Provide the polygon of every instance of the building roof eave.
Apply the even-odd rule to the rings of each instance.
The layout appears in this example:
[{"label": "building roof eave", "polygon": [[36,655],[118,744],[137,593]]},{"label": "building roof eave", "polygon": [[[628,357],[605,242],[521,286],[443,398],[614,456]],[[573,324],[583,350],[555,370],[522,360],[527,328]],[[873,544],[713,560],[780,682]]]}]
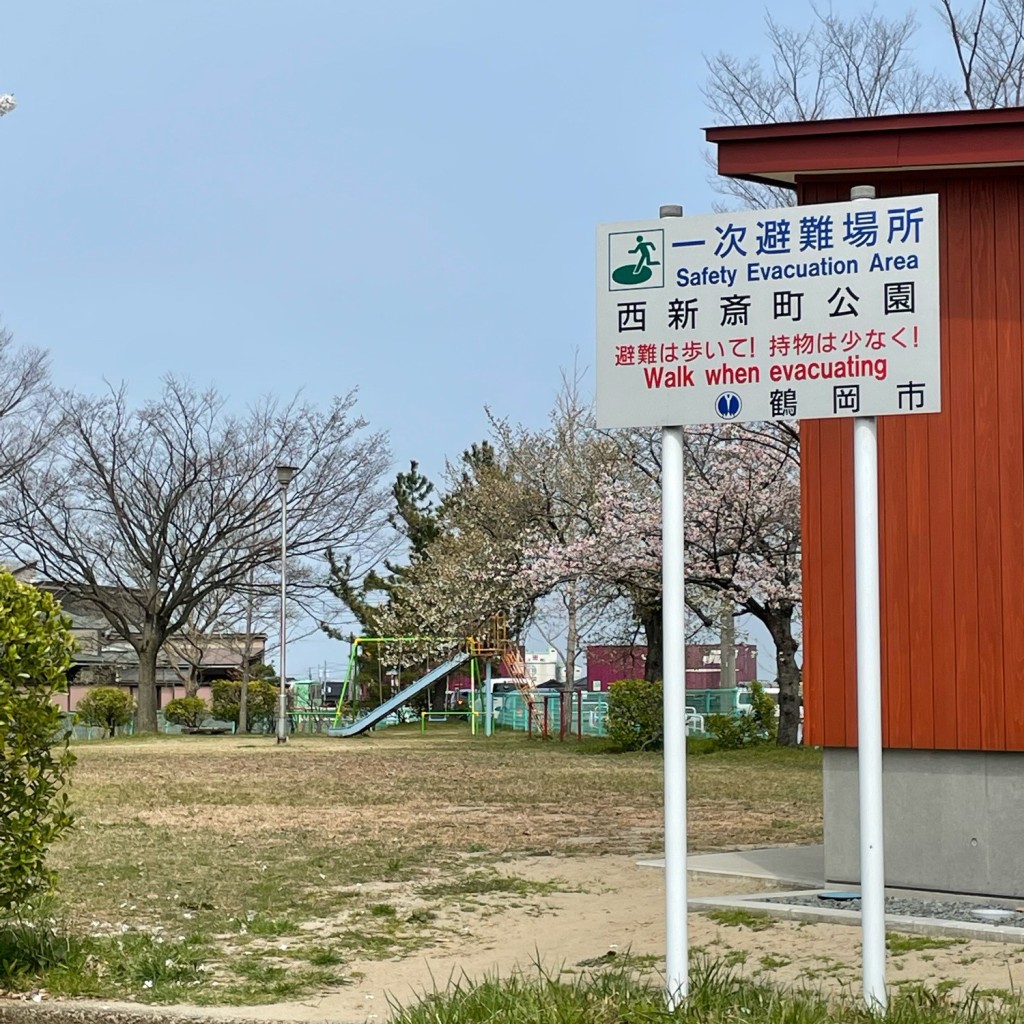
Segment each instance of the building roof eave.
[{"label": "building roof eave", "polygon": [[824,175],[960,172],[1024,166],[1024,107],[979,111],[971,110],[771,124],[706,127],[706,139],[718,147],[718,171],[723,175],[792,188],[803,179]]}]

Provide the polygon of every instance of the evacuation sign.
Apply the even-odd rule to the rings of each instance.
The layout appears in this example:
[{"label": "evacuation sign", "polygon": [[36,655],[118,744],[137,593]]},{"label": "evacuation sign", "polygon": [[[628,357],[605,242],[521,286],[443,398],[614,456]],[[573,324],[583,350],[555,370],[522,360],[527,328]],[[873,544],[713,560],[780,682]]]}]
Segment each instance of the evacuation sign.
[{"label": "evacuation sign", "polygon": [[597,230],[597,418],[601,427],[686,425],[707,422],[870,416],[936,412],[940,409],[938,202],[935,194],[604,225]]}]

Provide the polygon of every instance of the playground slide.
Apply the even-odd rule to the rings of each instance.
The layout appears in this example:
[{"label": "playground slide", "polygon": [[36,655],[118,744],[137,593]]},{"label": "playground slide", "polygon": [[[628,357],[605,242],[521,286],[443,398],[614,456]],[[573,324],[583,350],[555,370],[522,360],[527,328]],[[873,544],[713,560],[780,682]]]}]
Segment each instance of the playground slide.
[{"label": "playground slide", "polygon": [[347,727],[340,730],[329,729],[330,735],[344,737],[355,736],[365,731],[396,710],[417,694],[467,661],[470,657],[470,653],[462,652],[443,664],[434,669],[404,688],[393,697]]}]

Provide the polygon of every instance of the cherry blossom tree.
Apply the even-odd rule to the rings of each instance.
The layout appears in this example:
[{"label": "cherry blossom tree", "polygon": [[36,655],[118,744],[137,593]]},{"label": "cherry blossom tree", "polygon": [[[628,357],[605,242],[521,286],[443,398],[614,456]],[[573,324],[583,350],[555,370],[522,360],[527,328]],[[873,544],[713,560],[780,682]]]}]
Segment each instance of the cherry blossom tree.
[{"label": "cherry blossom tree", "polygon": [[521,585],[531,603],[530,623],[555,649],[561,649],[567,687],[572,687],[584,643],[619,615],[619,589],[608,587],[602,580],[587,573],[561,574],[545,579],[528,571],[532,549],[549,544],[562,549],[593,533],[592,514],[602,482],[622,460],[611,437],[597,428],[592,405],[582,397],[582,379],[578,368],[571,373],[565,373],[546,427],[535,431],[491,415],[491,423],[497,449],[519,486],[536,496],[540,514],[525,524],[517,539],[515,563],[522,569]]},{"label": "cherry blossom tree", "polygon": [[[586,575],[541,579],[529,572],[530,551],[543,540],[561,548],[591,531],[589,521],[601,482],[619,458],[615,444],[595,427],[591,406],[581,398],[579,375],[565,374],[547,425],[537,431],[490,414],[491,438],[467,450],[456,464],[447,466],[445,488],[432,510],[408,507],[409,481],[396,483],[397,529],[408,533],[409,565],[387,565],[390,575],[365,579],[363,589],[371,585],[382,599],[370,604],[361,588],[334,590],[379,635],[459,637],[482,631],[493,614],[506,616],[512,640],[523,636],[527,628],[536,628],[553,647],[560,648],[569,685],[575,676],[582,646],[616,611],[619,592]],[[431,493],[418,484],[417,492],[425,498]]]},{"label": "cherry blossom tree", "polygon": [[[799,722],[800,670],[796,663],[800,572],[799,474],[796,430],[785,424],[691,428],[686,435],[686,564],[688,605],[707,623],[712,619],[704,599],[710,594],[724,595],[765,625],[775,642],[780,702],[779,744],[795,744]],[[649,485],[639,487],[637,479],[607,478],[599,488],[600,497],[593,510],[593,532],[566,545],[537,544],[531,552],[530,571],[539,586],[545,580],[586,576],[626,593],[647,636],[649,677],[661,677],[661,509],[656,466],[651,465]]]},{"label": "cherry blossom tree", "polygon": [[711,426],[688,430],[685,441],[688,470],[686,484],[686,570],[688,583],[726,596],[765,625],[775,644],[780,713],[779,744],[796,744],[799,724],[801,672],[796,662],[798,613],[801,597],[801,544],[798,436],[796,429],[786,424],[767,423],[744,426]]}]

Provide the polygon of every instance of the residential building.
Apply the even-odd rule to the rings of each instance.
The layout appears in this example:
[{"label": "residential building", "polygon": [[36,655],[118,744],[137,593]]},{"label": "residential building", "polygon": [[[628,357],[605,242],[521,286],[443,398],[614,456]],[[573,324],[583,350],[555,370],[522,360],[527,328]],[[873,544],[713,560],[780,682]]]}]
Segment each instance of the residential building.
[{"label": "residential building", "polygon": [[526,653],[524,660],[526,675],[531,684],[535,686],[549,681],[562,682],[564,678],[564,666],[558,653],[554,648],[550,648],[545,652],[541,653],[535,652]]},{"label": "residential building", "polygon": [[[70,712],[92,686],[101,685],[118,686],[137,696],[140,662],[130,643],[113,630],[108,620],[92,601],[73,585],[31,581],[40,589],[52,593],[72,622],[71,631],[77,643],[68,677],[68,692],[59,697],[60,705]],[[224,632],[210,632],[205,634],[173,637],[165,645],[159,656],[156,675],[158,707],[194,688],[197,696],[210,701],[210,684],[215,679],[240,678],[244,660],[252,666],[262,663],[265,655],[267,635],[254,633],[249,635]]]},{"label": "residential building", "polygon": [[[587,679],[591,690],[606,691],[611,683],[623,679],[645,678],[647,648],[643,645],[592,645],[587,648]],[[687,644],[685,650],[686,689],[717,689],[721,687],[721,645],[705,644]],[[757,646],[740,642],[736,646],[736,680],[742,687],[757,679]]]}]

